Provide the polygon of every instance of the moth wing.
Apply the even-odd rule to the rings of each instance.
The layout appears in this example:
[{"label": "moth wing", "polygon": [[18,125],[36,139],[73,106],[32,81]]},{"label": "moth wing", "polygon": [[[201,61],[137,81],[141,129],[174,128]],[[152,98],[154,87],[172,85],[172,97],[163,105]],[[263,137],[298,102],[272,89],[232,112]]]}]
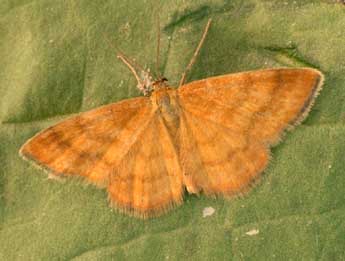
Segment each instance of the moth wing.
[{"label": "moth wing", "polygon": [[83,113],[59,123],[42,131],[25,143],[20,150],[20,154],[25,158],[32,161],[50,173],[57,176],[79,176],[84,177],[87,181],[104,187],[109,183],[109,176],[112,171],[113,166],[117,164],[117,157],[127,153],[130,147],[136,140],[152,116],[152,111],[149,99],[143,97],[125,100],[118,103],[111,104]]},{"label": "moth wing", "polygon": [[156,114],[151,120],[126,155],[121,158],[120,162],[113,171],[108,188],[110,202],[116,207],[126,213],[144,218],[159,215],[177,205],[181,204],[183,199],[183,191],[182,174],[176,149],[176,145],[169,134],[167,129],[160,115]]},{"label": "moth wing", "polygon": [[202,189],[208,194],[221,194],[230,195],[245,190],[251,182],[255,180],[266,166],[269,158],[269,146],[274,144],[278,141],[286,128],[294,126],[305,118],[315,98],[321,87],[323,76],[319,71],[312,69],[270,69],[233,74],[209,78],[203,80],[192,82],[181,87],[178,92],[183,115],[180,131],[181,141],[181,162],[188,190],[197,192]]},{"label": "moth wing", "polygon": [[222,125],[240,133],[246,133],[251,139],[270,144],[274,144],[279,138],[285,129],[294,125],[304,119],[321,87],[323,79],[322,73],[314,69],[306,68],[299,69],[273,69],[253,71],[233,74],[209,78],[203,80],[192,82],[181,87],[179,91],[180,100],[182,101],[184,110],[204,119],[209,120]]},{"label": "moth wing", "polygon": [[259,143],[248,143],[245,136],[241,136],[225,127],[203,119],[196,116],[190,113],[185,112],[180,125],[180,161],[184,176],[184,184],[190,193],[197,193],[202,190],[207,195],[221,194],[230,196],[239,192],[244,192],[252,181],[254,181],[267,165],[269,157],[268,149],[263,145]]}]

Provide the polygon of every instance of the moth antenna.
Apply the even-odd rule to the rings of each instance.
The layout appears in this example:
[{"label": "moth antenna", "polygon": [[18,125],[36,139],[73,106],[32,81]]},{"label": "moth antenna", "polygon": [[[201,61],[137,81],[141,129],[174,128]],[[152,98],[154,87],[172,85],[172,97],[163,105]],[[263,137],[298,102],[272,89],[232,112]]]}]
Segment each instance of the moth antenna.
[{"label": "moth antenna", "polygon": [[136,63],[134,59],[132,59],[125,55],[122,51],[118,46],[113,44],[110,40],[108,36],[104,34],[104,36],[107,42],[112,48],[116,49],[116,50],[118,54],[117,56],[120,55],[126,59],[128,63],[129,62],[132,66],[134,68],[136,68],[140,70],[145,71],[145,69],[137,63]]},{"label": "moth antenna", "polygon": [[132,59],[125,55],[120,49],[120,48],[115,45],[114,46],[108,37],[108,36],[104,34],[104,36],[106,40],[110,46],[117,50],[117,58],[118,58],[128,67],[135,77],[138,83],[138,87],[140,91],[142,91],[146,96],[149,92],[149,91],[147,87],[141,79],[138,74],[136,69],[140,70],[143,73],[147,74],[147,78],[152,79],[152,75],[150,74],[149,70],[146,70]]},{"label": "moth antenna", "polygon": [[126,55],[125,57],[122,53],[118,53],[117,55],[117,59],[118,58],[128,67],[135,77],[138,83],[139,89],[143,88],[144,84],[141,82],[140,78],[137,73],[135,69],[132,64],[131,64],[129,60],[128,62]]},{"label": "moth antenna", "polygon": [[180,88],[184,83],[186,79],[186,75],[187,73],[192,67],[196,60],[197,56],[198,55],[201,48],[205,40],[207,34],[209,30],[209,29],[212,19],[209,19],[205,28],[201,39],[190,61],[182,75],[179,85]]},{"label": "moth antenna", "polygon": [[161,76],[159,68],[160,59],[159,61],[160,55],[160,22],[159,9],[157,12],[157,18],[156,16],[157,22],[157,42],[156,59],[156,70],[157,78],[160,79],[161,77]]}]

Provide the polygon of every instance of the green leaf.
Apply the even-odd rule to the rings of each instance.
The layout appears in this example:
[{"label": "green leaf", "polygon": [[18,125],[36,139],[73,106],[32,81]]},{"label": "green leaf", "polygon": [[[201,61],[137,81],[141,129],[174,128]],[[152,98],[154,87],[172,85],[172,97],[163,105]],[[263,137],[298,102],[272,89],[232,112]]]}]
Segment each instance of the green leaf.
[{"label": "green leaf", "polygon": [[[345,36],[345,7],[335,1],[291,1],[266,0],[232,1],[166,1],[158,8],[156,1],[14,1],[4,0],[0,5],[0,163],[0,260],[261,260],[341,260],[345,258],[345,174],[344,160],[345,152]],[[188,81],[234,72],[280,66],[313,66],[324,72],[326,79],[323,89],[306,121],[288,134],[280,144],[273,149],[271,162],[260,183],[244,197],[227,200],[186,195],[183,205],[159,218],[142,220],[124,215],[108,207],[106,192],[71,179],[60,182],[48,180],[44,172],[23,161],[18,154],[19,147],[37,132],[73,114],[123,99],[140,95],[130,71],[116,57],[116,50],[107,43],[107,37],[126,54],[145,67],[155,68],[157,11],[160,15],[161,39],[161,71],[168,78],[171,85],[176,85],[198,42],[208,18],[213,18],[213,23],[197,62],[188,76]],[[203,210],[206,206],[216,209],[212,216],[203,217]]]}]

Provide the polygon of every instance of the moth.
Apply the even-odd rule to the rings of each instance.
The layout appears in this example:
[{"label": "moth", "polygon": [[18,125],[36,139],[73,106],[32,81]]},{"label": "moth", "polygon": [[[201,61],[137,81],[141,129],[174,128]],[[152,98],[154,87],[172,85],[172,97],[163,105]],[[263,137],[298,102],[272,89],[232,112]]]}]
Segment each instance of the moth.
[{"label": "moth", "polygon": [[229,197],[243,193],[258,179],[268,164],[270,157],[270,148],[279,142],[285,131],[299,124],[307,115],[322,85],[323,75],[320,71],[310,68],[280,68],[251,71],[217,76],[195,81],[185,84],[186,74],[194,63],[209,29],[211,20],[209,20],[196,50],[182,77],[178,88],[170,87],[163,76],[154,81],[149,71],[140,70],[141,74],[133,61],[119,51],[118,58],[124,62],[133,73],[144,96],[125,100],[94,109],[63,121],[42,131],[26,142],[20,150],[20,154],[57,177],[77,176],[108,191],[110,205],[123,212],[142,218],[157,216],[183,203],[183,196],[186,190],[190,193]]}]

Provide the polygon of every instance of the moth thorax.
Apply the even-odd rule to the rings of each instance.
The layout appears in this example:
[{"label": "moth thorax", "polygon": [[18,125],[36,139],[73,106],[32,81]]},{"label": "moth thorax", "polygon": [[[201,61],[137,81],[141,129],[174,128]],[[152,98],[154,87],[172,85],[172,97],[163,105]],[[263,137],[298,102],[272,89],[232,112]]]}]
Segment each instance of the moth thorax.
[{"label": "moth thorax", "polygon": [[171,133],[173,135],[174,135],[178,128],[179,124],[179,120],[180,110],[175,90],[167,87],[166,87],[154,92],[153,92],[151,97],[153,105],[156,108],[157,114],[158,112],[163,119],[165,124]]},{"label": "moth thorax", "polygon": [[163,88],[153,92],[151,98],[153,104],[161,113],[166,114],[178,114],[178,105],[177,98],[175,92],[176,91],[170,88],[166,87],[164,88]]}]

